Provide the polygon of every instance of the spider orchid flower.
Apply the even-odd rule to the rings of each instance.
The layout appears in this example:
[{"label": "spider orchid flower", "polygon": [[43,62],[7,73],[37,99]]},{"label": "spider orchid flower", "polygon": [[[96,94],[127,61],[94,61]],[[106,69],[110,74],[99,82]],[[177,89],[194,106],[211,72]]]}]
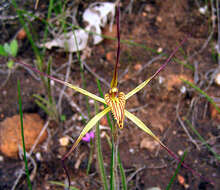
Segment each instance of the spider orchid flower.
[{"label": "spider orchid flower", "polygon": [[[117,69],[118,61],[116,63],[110,89],[108,93],[106,93],[104,99],[79,87],[46,74],[41,72],[40,71],[21,61],[18,63],[30,69],[39,74],[49,78],[54,81],[61,84],[65,85],[82,94],[87,96],[99,102],[107,105],[107,107],[103,110],[94,116],[86,125],[81,132],[79,136],[67,154],[63,158],[62,160],[65,160],[77,146],[82,139],[92,128],[101,118],[111,111],[113,114],[114,118],[117,122],[118,127],[123,130],[124,120],[125,116],[135,124],[142,130],[147,133],[151,136],[174,157],[179,160],[177,156],[169,150],[151,130],[136,116],[125,109],[126,101],[135,94],[145,87],[160,71],[164,69],[175,53],[178,51],[179,47],[177,47],[162,66],[149,78],[143,82],[135,88],[126,94],[124,92],[120,92],[117,87]],[[179,44],[182,45],[186,39]],[[117,55],[119,55],[119,47]],[[119,56],[117,56],[117,61],[118,59]]]}]

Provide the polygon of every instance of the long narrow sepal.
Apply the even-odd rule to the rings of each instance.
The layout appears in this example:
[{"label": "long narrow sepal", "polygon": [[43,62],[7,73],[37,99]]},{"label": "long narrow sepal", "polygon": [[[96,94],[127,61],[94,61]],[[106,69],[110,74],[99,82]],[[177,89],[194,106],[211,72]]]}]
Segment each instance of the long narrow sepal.
[{"label": "long narrow sepal", "polygon": [[126,95],[126,100],[135,94],[143,88],[154,78],[163,70],[170,61],[174,55],[178,50],[183,43],[187,40],[187,37],[186,37],[175,50],[171,53],[169,57],[161,67],[149,78],[139,85],[134,89],[127,94]]},{"label": "long narrow sepal", "polygon": [[83,94],[93,99],[102,103],[106,104],[105,100],[104,99],[97,96],[96,95],[89,92],[81,88],[64,81],[63,81],[52,76],[48,75],[45,73],[41,72],[38,70],[34,68],[28,64],[24,63],[21,61],[18,62],[18,63],[24,66],[41,75],[51,79],[52,80],[59,83],[67,86],[82,94]]},{"label": "long narrow sepal", "polygon": [[118,4],[117,7],[116,13],[117,27],[117,40],[118,44],[117,51],[117,56],[114,70],[113,77],[111,83],[111,88],[115,88],[117,87],[118,77],[118,67],[120,52],[120,17],[119,19],[120,13],[120,8]]},{"label": "long narrow sepal", "polygon": [[[144,123],[138,118],[137,117],[126,110],[125,111],[125,116],[127,117],[133,122],[141,129],[145,132],[147,133],[155,139],[169,154],[175,159],[180,162],[181,162],[181,159],[173,152],[163,143],[160,140]],[[203,178],[204,180],[212,184],[214,184],[211,180],[207,179],[183,162],[180,164],[196,176]]]},{"label": "long narrow sepal", "polygon": [[79,136],[71,148],[68,153],[67,153],[63,156],[62,160],[65,160],[77,146],[82,139],[86,133],[88,133],[91,128],[106,114],[111,110],[110,107],[105,108],[102,112],[101,112],[95,115],[86,125],[83,129]]},{"label": "long narrow sepal", "polygon": [[140,128],[151,136],[158,142],[161,144],[163,144],[159,139],[146,125],[138,118],[137,117],[126,110],[125,111],[125,116],[131,120],[133,122]]}]

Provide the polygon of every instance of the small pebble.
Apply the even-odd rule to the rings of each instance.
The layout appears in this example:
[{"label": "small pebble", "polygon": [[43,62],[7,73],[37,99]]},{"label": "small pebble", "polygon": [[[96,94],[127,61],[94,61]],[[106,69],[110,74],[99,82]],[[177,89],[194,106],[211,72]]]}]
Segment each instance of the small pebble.
[{"label": "small pebble", "polygon": [[82,116],[79,116],[78,119],[80,122],[82,120]]},{"label": "small pebble", "polygon": [[3,162],[4,161],[4,157],[0,155],[0,162]]},{"label": "small pebble", "polygon": [[156,20],[157,22],[161,23],[162,21],[162,17],[158,16],[157,15]]},{"label": "small pebble", "polygon": [[55,84],[54,80],[50,80],[51,87],[52,86],[56,85]]},{"label": "small pebble", "polygon": [[42,156],[40,152],[37,152],[35,155],[35,156],[38,161],[42,161],[42,159],[43,161]]},{"label": "small pebble", "polygon": [[180,91],[183,95],[186,91],[186,87],[184,86],[182,86],[180,90]]},{"label": "small pebble", "polygon": [[165,80],[164,77],[160,76],[158,78],[159,84],[162,84],[164,81]]},{"label": "small pebble", "polygon": [[162,49],[161,47],[157,49],[157,52],[160,53],[163,51],[163,47]]},{"label": "small pebble", "polygon": [[100,137],[103,138],[105,137],[106,133],[104,130],[102,133],[101,131]]},{"label": "small pebble", "polygon": [[208,8],[207,6],[203,6],[205,7],[201,7],[200,6],[199,11],[201,14],[205,14]]},{"label": "small pebble", "polygon": [[178,155],[181,156],[182,156],[184,152],[182,150],[178,150]]},{"label": "small pebble", "polygon": [[215,83],[220,86],[220,73],[218,73],[215,77]]},{"label": "small pebble", "polygon": [[148,13],[144,12],[143,11],[142,16],[146,17],[148,15],[146,14]]},{"label": "small pebble", "polygon": [[69,138],[66,136],[65,136],[59,139],[59,141],[60,145],[63,146],[67,146],[69,143]]},{"label": "small pebble", "polygon": [[131,149],[130,147],[129,152],[133,154],[134,153],[134,149],[132,147]]},{"label": "small pebble", "polygon": [[95,102],[92,98],[91,100],[90,98],[89,103],[93,105]]},{"label": "small pebble", "polygon": [[146,190],[162,190],[158,187],[149,187],[151,188],[147,188]]},{"label": "small pebble", "polygon": [[2,93],[5,97],[7,95],[7,91],[5,90],[4,89]]}]

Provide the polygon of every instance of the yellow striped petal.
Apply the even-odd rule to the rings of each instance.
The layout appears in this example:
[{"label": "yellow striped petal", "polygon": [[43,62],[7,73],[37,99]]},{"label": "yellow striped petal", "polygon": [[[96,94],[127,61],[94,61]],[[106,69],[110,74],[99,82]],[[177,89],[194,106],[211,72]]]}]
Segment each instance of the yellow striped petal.
[{"label": "yellow striped petal", "polygon": [[118,97],[113,97],[113,98],[108,94],[109,93],[105,94],[105,100],[108,106],[110,107],[114,117],[117,122],[118,125],[121,130],[123,128],[124,120],[124,113],[126,100],[125,99],[125,94],[123,92],[119,92],[118,95]]},{"label": "yellow striped petal", "polygon": [[69,151],[64,157],[63,160],[68,157],[71,152],[75,149],[86,133],[89,132],[89,131],[101,118],[111,110],[110,107],[105,108],[102,112],[101,112],[95,115],[86,125],[83,129],[79,136]]},{"label": "yellow striped petal", "polygon": [[142,83],[139,85],[134,89],[127,94],[125,96],[126,100],[135,94],[143,88],[150,82],[153,77],[154,76],[150,77],[150,78],[146,80]]},{"label": "yellow striped petal", "polygon": [[131,120],[133,122],[141,129],[145,132],[149,134],[151,136],[159,143],[163,146],[165,146],[160,140],[147,126],[138,118],[137,117],[126,110],[125,111],[125,116]]},{"label": "yellow striped petal", "polygon": [[63,82],[63,84],[75,90],[76,91],[81,93],[93,99],[102,103],[106,104],[105,100],[103,98],[96,96],[96,95],[89,92],[81,88],[71,84],[67,82]]}]

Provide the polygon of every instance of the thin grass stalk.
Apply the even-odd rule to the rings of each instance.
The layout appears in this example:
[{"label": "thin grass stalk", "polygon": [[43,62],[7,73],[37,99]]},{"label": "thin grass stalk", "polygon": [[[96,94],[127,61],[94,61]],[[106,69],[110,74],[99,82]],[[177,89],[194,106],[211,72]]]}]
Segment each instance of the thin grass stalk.
[{"label": "thin grass stalk", "polygon": [[[49,21],[50,20],[53,7],[53,1],[55,0],[50,0],[49,2],[49,6],[48,10],[47,19]],[[45,44],[48,34],[48,22],[46,22],[45,24],[45,28],[43,38],[43,44]],[[44,45],[43,50],[43,55],[45,52],[46,48]]]},{"label": "thin grass stalk", "polygon": [[[47,82],[48,96],[49,103],[52,105],[53,104],[53,100],[51,92],[51,79],[49,78],[47,78]],[[47,71],[47,75],[50,75],[51,73],[51,68],[52,58],[50,57],[48,62]]]},{"label": "thin grass stalk", "polygon": [[191,123],[188,119],[184,118],[184,119],[188,125],[197,136],[201,142],[205,145],[210,152],[212,152],[212,153],[219,162],[220,160],[220,155],[216,153],[206,141],[200,134],[196,129]]},{"label": "thin grass stalk", "polygon": [[[20,22],[24,28],[25,31],[27,35],[27,37],[32,47],[36,57],[39,62],[42,62],[42,58],[40,53],[33,39],[28,27],[27,26],[26,22],[24,21],[23,14],[18,8],[17,4],[15,0],[12,0],[12,3],[15,9],[17,14],[18,14],[18,17]],[[42,69],[41,65],[38,65],[38,68],[41,72],[42,70]]]},{"label": "thin grass stalk", "polygon": [[127,184],[125,172],[122,164],[119,151],[118,152],[117,156],[118,162],[119,170],[121,178],[122,189],[125,190],[127,190]]},{"label": "thin grass stalk", "polygon": [[116,186],[115,181],[115,146],[114,137],[112,137],[112,145],[111,158],[110,173],[110,190],[115,190]]},{"label": "thin grass stalk", "polygon": [[180,78],[183,82],[187,84],[193,88],[198,92],[204,96],[215,108],[218,112],[220,115],[220,107],[218,107],[212,98],[206,93],[198,87],[192,83],[184,79]]},{"label": "thin grass stalk", "polygon": [[171,187],[176,177],[179,172],[181,166],[187,154],[187,153],[185,150],[183,155],[184,156],[182,156],[180,161],[175,171],[175,172],[170,181],[166,188],[166,190],[170,190]]},{"label": "thin grass stalk", "polygon": [[[95,139],[96,146],[96,150],[98,162],[98,164],[100,172],[100,176],[102,181],[102,185],[104,190],[108,190],[109,188],[108,189],[108,184],[107,180],[106,173],[104,165],[103,157],[101,147],[101,143],[100,132],[99,121],[96,126]],[[98,106],[96,102],[95,103],[95,108],[97,114],[98,112]]]},{"label": "thin grass stalk", "polygon": [[86,173],[88,175],[90,170],[93,158],[94,148],[94,143],[92,138],[89,143],[90,143],[90,150],[88,162]]},{"label": "thin grass stalk", "polygon": [[31,190],[32,190],[32,184],[31,186],[30,176],[28,168],[28,164],[26,154],[25,142],[24,135],[23,117],[22,107],[21,92],[20,80],[17,80],[18,95],[19,107],[20,118],[21,130],[22,142],[23,152],[24,158],[25,168],[25,172],[27,177],[28,189]]}]

